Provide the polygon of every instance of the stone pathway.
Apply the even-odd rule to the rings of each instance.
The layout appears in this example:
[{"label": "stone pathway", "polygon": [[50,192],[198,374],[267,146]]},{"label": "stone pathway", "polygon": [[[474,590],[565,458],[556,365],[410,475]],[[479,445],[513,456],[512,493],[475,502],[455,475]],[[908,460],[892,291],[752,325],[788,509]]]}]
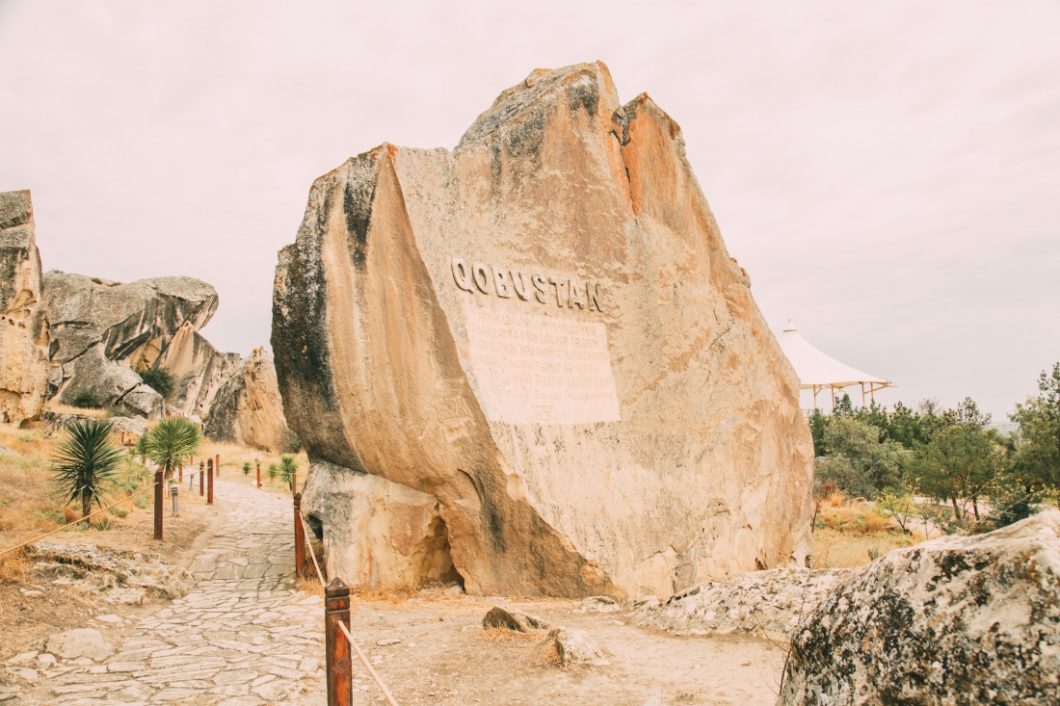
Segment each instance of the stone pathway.
[{"label": "stone pathway", "polygon": [[322,598],[297,592],[294,587],[291,500],[244,486],[218,481],[219,531],[189,568],[197,583],[187,595],[141,619],[126,622],[118,616],[99,616],[106,644],[82,650],[74,639],[64,646],[50,640],[48,647],[63,654],[28,653],[13,660],[43,671],[40,686],[6,703],[70,706],[171,703],[234,706],[260,706],[264,704],[323,703],[323,611]]}]

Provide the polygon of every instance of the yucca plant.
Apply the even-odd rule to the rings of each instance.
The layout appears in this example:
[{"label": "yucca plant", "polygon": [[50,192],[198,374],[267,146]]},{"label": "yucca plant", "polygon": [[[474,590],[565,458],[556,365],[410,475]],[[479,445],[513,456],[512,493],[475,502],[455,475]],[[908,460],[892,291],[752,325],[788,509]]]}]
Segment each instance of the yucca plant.
[{"label": "yucca plant", "polygon": [[52,459],[54,478],[67,502],[80,501],[83,521],[87,523],[93,501],[101,507],[104,487],[112,478],[121,460],[121,450],[110,442],[112,424],[108,421],[85,419],[74,421],[67,426],[68,437],[61,443]]},{"label": "yucca plant", "polygon": [[298,466],[293,456],[287,455],[282,455],[279,467],[279,473],[281,480],[283,480],[293,492]]},{"label": "yucca plant", "polygon": [[267,471],[270,481],[275,480],[280,473],[280,467],[277,463],[272,463],[268,465]]},{"label": "yucca plant", "polygon": [[248,476],[251,470],[251,464],[248,462],[244,462],[242,466],[242,470],[244,477]]},{"label": "yucca plant", "polygon": [[201,444],[201,436],[198,426],[186,418],[178,417],[164,420],[157,425],[147,434],[146,451],[149,458],[164,469],[164,477],[168,478],[177,466],[190,463]]}]

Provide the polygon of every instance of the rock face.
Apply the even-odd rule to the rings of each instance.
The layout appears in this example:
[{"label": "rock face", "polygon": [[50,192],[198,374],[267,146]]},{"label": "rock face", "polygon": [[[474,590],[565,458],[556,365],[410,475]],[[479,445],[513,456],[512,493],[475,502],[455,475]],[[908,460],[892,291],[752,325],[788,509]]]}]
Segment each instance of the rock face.
[{"label": "rock face", "polygon": [[216,396],[221,389],[240,369],[240,356],[235,353],[223,353],[216,350],[213,345],[197,332],[193,323],[186,321],[176,332],[157,358],[155,365],[168,371],[177,383],[170,405],[172,410],[185,416],[205,419],[210,412]]},{"label": "rock face", "polygon": [[831,704],[1055,704],[1060,702],[1060,512],[1052,510],[983,536],[948,537],[892,552],[854,575],[823,601],[795,634],[778,705]]},{"label": "rock face", "polygon": [[206,435],[212,438],[273,451],[282,450],[289,431],[283,415],[282,402],[279,390],[273,360],[262,347],[253,350],[250,357],[242,361],[234,372],[228,375],[227,380],[213,399],[206,425]]},{"label": "rock face", "polygon": [[687,636],[718,634],[750,634],[780,641],[788,641],[801,621],[817,607],[853,571],[845,569],[813,570],[796,568],[751,572],[726,580],[710,582],[673,596],[664,602],[646,601],[637,607],[633,614],[633,621],[639,625]]},{"label": "rock face", "polygon": [[798,407],[797,379],[752,300],[746,275],[730,257],[684,154],[680,128],[644,94],[622,106],[605,66],[598,63],[537,72],[503,94],[470,128],[454,150],[414,150],[385,145],[347,161],[314,183],[296,242],[281,251],[275,284],[272,344],[287,419],[314,461],[306,502],[330,543],[329,565],[350,582],[416,579],[410,552],[434,530],[444,530],[452,561],[469,592],[567,595],[668,595],[708,578],[802,561],[809,529],[812,446]]},{"label": "rock face", "polygon": [[188,277],[172,277],[149,279],[123,284],[76,274],[49,272],[43,277],[45,306],[51,325],[52,394],[65,403],[71,404],[81,395],[87,395],[101,405],[123,405],[145,416],[157,416],[163,411],[164,401],[158,393],[144,383],[134,370],[153,366],[182,328],[200,329],[211,318],[218,304],[217,292],[207,283]]},{"label": "rock face", "polygon": [[41,264],[35,238],[30,191],[0,192],[0,422],[19,424],[24,421],[36,419],[40,414],[47,390],[49,333],[47,320],[41,307]]}]

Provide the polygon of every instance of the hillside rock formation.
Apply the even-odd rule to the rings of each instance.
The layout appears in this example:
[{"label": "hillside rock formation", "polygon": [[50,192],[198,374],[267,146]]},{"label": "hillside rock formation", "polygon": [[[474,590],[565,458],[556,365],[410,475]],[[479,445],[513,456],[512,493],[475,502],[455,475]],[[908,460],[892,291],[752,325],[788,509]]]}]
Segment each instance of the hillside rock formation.
[{"label": "hillside rock formation", "polygon": [[280,252],[274,295],[272,343],[287,421],[308,449],[313,468],[305,502],[330,545],[329,568],[350,581],[386,586],[426,580],[415,567],[420,547],[445,547],[468,592],[566,595],[668,595],[705,579],[803,561],[808,540],[812,447],[806,422],[798,407],[798,382],[751,297],[746,273],[731,259],[686,158],[680,128],[645,94],[622,106],[606,67],[599,63],[538,71],[505,92],[478,118],[453,151],[408,149],[385,145],[347,161],[314,183],[296,242]]},{"label": "hillside rock formation", "polygon": [[190,277],[170,277],[146,279],[124,284],[76,274],[49,272],[44,275],[43,295],[52,333],[50,353],[53,368],[49,382],[52,395],[70,405],[80,396],[86,396],[99,405],[123,405],[144,416],[157,416],[164,410],[164,399],[144,382],[134,370],[150,367],[167,348],[174,336],[186,325],[198,330],[211,318],[218,305],[217,293],[209,284]]},{"label": "hillside rock formation", "polygon": [[177,384],[169,404],[171,411],[189,417],[204,419],[211,413],[216,395],[231,378],[239,372],[242,358],[236,353],[224,353],[217,351],[211,343],[196,331],[193,323],[187,321],[179,327],[153,365],[169,371]]},{"label": "hillside rock formation", "polygon": [[282,403],[273,361],[263,348],[255,348],[250,357],[241,361],[233,372],[229,374],[211,404],[209,417],[206,421],[205,432],[211,438],[272,451],[283,450],[289,431],[283,415]]},{"label": "hillside rock formation", "polygon": [[840,704],[937,704],[944,706],[963,704],[1033,705],[1060,704],[1060,510],[1037,515],[989,534],[969,537],[946,537],[906,549],[895,550],[850,577],[826,597],[795,633],[778,704],[785,706]]},{"label": "hillside rock formation", "polygon": [[0,192],[0,421],[17,424],[37,418],[40,414],[47,390],[49,333],[47,320],[41,307],[41,264],[35,237],[31,196],[29,191]]}]

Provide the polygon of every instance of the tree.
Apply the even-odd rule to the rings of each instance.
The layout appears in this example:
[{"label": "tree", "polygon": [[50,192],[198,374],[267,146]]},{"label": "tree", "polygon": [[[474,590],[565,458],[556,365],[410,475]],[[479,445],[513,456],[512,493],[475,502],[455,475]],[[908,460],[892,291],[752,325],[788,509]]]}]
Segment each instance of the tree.
[{"label": "tree", "polygon": [[1016,446],[1015,469],[1028,485],[1028,489],[1037,488],[1055,493],[1060,491],[1060,363],[1054,363],[1051,372],[1042,371],[1038,380],[1039,394],[1026,400],[1023,404],[1017,404],[1017,408],[1010,418],[1019,426],[1019,435]]},{"label": "tree", "polygon": [[279,476],[288,486],[293,492],[298,466],[293,456],[287,455],[283,455],[279,467]]},{"label": "tree", "polygon": [[881,441],[880,431],[875,427],[848,416],[839,417],[833,416],[829,421],[823,440],[830,450],[830,455],[816,459],[816,471],[821,480],[833,482],[850,495],[871,498],[887,488],[897,488],[901,486],[902,478],[901,470],[906,452],[899,444],[891,441]]},{"label": "tree", "polygon": [[824,440],[824,436],[828,425],[829,417],[823,414],[819,409],[815,408],[809,416],[808,420],[814,447],[815,456],[820,457],[828,454],[828,449]]},{"label": "tree", "polygon": [[68,503],[80,499],[83,520],[87,523],[92,503],[102,504],[103,488],[112,478],[121,460],[121,450],[109,441],[112,425],[109,421],[87,419],[74,421],[67,426],[68,437],[60,444],[53,459],[53,475]]},{"label": "tree", "polygon": [[168,399],[175,387],[175,382],[173,377],[167,370],[160,368],[150,368],[139,373],[143,382],[159,393],[162,397]]},{"label": "tree", "polygon": [[1004,465],[1003,448],[994,434],[984,428],[991,418],[981,413],[973,400],[967,398],[952,410],[948,410],[939,418],[942,422],[938,429],[932,432],[929,441],[915,445],[910,471],[923,490],[934,497],[951,503],[956,521],[962,521],[959,501],[970,500],[976,520],[980,519],[978,499],[988,488]]},{"label": "tree", "polygon": [[147,435],[146,450],[149,458],[164,469],[164,476],[168,478],[175,467],[189,463],[201,444],[201,438],[199,427],[188,419],[178,417],[164,420],[154,427]]}]

